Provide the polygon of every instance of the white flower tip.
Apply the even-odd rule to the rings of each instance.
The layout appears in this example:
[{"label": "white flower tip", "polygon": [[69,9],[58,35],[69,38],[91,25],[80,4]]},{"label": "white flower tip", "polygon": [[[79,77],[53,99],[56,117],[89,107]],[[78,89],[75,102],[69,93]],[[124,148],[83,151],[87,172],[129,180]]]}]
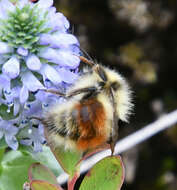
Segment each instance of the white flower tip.
[{"label": "white flower tip", "polygon": [[27,67],[31,70],[37,71],[40,70],[42,64],[41,63],[39,58],[35,55],[30,55],[27,59],[26,63]]},{"label": "white flower tip", "polygon": [[10,58],[6,63],[5,62],[2,68],[3,73],[5,74],[12,79],[16,78],[19,74],[20,72],[20,65],[19,60],[15,57]]},{"label": "white flower tip", "polygon": [[26,56],[28,55],[28,50],[22,47],[19,47],[17,50],[17,52],[19,55]]},{"label": "white flower tip", "polygon": [[0,42],[0,54],[5,54],[11,52],[12,50],[8,45],[8,44],[4,42]]}]

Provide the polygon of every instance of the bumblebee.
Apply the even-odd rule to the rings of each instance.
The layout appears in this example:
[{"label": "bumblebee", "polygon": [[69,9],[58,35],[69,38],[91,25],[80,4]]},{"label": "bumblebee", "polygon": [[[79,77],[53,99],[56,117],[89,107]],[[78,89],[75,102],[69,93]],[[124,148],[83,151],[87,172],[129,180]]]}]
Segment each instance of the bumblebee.
[{"label": "bumblebee", "polygon": [[79,57],[81,61],[89,65],[89,69],[81,74],[72,86],[67,90],[65,94],[51,89],[44,91],[66,98],[65,102],[53,106],[46,112],[41,120],[47,132],[48,143],[52,143],[56,146],[64,146],[64,148],[73,150],[76,149],[83,152],[88,151],[109,143],[113,154],[115,143],[118,137],[118,119],[127,122],[132,110],[131,91],[125,79],[117,72],[102,65],[89,60],[82,56]]}]

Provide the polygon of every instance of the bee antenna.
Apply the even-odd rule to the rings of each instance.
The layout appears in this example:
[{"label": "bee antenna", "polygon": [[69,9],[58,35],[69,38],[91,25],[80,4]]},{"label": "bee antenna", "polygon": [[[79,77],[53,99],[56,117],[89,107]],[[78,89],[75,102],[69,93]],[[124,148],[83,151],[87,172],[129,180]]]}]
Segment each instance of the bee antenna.
[{"label": "bee antenna", "polygon": [[90,55],[85,51],[87,50],[84,50],[84,49],[80,47],[80,51],[81,50],[83,54],[85,54],[88,59],[92,62],[94,62],[94,61]]},{"label": "bee antenna", "polygon": [[[94,61],[91,56],[87,53],[87,51],[79,46],[80,45],[75,44],[75,46],[79,48],[82,52],[83,56],[84,54],[87,59],[88,57],[88,61],[92,62],[93,64],[94,62]],[[81,55],[81,57],[82,57],[82,56]]]},{"label": "bee antenna", "polygon": [[85,63],[91,66],[95,65],[95,62],[93,62],[82,56],[79,56],[80,60]]}]

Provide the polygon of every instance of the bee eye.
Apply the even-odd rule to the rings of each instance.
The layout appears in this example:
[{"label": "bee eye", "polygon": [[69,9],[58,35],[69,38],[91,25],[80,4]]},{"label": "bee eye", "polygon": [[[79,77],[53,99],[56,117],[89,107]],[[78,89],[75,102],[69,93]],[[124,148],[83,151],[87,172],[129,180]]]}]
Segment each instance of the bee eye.
[{"label": "bee eye", "polygon": [[120,86],[121,85],[117,82],[112,82],[111,84],[111,88],[115,91],[117,91]]}]

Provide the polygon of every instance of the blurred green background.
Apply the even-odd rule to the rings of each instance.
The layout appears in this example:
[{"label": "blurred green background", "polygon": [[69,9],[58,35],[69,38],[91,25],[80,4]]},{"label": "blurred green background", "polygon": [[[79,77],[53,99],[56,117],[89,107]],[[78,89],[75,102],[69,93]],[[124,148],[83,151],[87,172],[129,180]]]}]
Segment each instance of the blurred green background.
[{"label": "blurred green background", "polygon": [[[127,78],[134,92],[134,98],[135,107],[134,114],[131,118],[130,124],[126,124],[120,128],[119,133],[121,138],[129,134],[154,121],[159,117],[168,112],[175,110],[177,107],[177,82],[176,78],[177,74],[177,0],[83,0],[55,0],[55,5],[59,11],[63,13],[69,20],[71,24],[71,32],[77,36],[83,49],[89,53],[92,58],[108,66],[117,70]],[[164,131],[141,144],[124,153],[123,157],[126,169],[126,178],[122,190],[177,190],[177,127],[174,126],[169,129]]]}]

